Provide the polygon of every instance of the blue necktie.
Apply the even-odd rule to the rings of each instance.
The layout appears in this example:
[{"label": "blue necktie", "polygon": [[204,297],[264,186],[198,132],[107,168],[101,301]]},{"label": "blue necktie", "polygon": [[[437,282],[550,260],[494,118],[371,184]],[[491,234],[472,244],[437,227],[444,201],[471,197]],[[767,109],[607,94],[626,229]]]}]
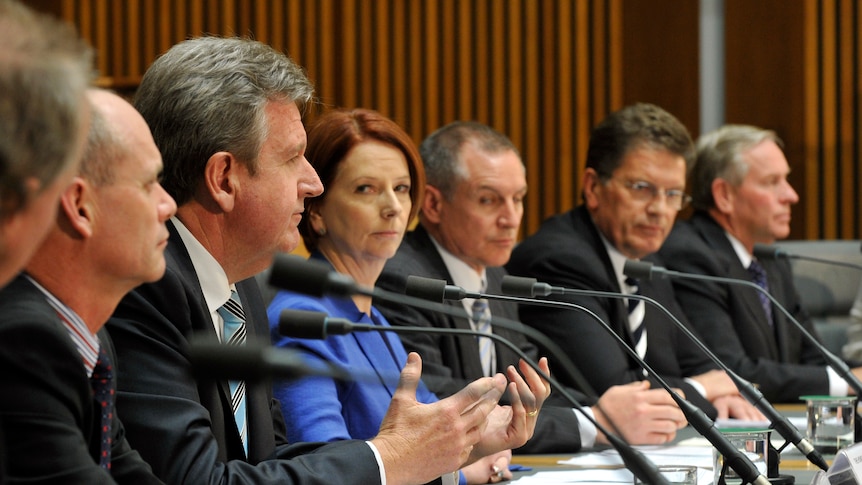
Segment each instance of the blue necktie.
[{"label": "blue necktie", "polygon": [[[769,290],[766,270],[756,261],[753,259],[748,268],[749,273],[752,281],[768,293]],[[773,318],[771,301],[765,293],[758,291],[757,294],[766,316],[767,321],[771,327],[773,323]]]},{"label": "blue necktie", "polygon": [[[224,341],[229,345],[244,345],[246,340],[245,316],[237,292],[232,289],[230,299],[221,307],[217,310],[224,322]],[[231,380],[229,383],[231,395],[231,404],[237,426],[246,454],[248,454],[247,434],[246,421],[245,382],[240,380]]]}]

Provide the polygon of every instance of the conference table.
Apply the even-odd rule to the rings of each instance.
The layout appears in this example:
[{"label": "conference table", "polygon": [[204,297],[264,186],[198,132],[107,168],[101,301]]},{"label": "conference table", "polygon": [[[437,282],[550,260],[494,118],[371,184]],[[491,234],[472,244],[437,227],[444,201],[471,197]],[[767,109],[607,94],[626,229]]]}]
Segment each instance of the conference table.
[{"label": "conference table", "polygon": [[[569,455],[555,454],[553,455],[513,455],[512,464],[530,468],[526,471],[518,471],[513,473],[513,481],[541,472],[567,470],[590,469],[582,466],[561,464],[560,462],[569,460],[580,455]],[[809,461],[790,443],[781,454],[779,469],[780,474],[794,477],[796,485],[806,485],[810,484],[815,474],[819,469]],[[789,417],[796,418],[805,417],[805,406],[801,404],[782,404],[776,406],[776,410]],[[690,425],[678,432],[676,439],[668,447],[698,439],[698,434]],[[779,446],[785,441],[773,431],[772,442],[775,446]],[[831,465],[834,455],[824,455],[825,460]],[[588,450],[584,453],[588,453],[595,450]],[[565,483],[579,483],[575,481]]]}]

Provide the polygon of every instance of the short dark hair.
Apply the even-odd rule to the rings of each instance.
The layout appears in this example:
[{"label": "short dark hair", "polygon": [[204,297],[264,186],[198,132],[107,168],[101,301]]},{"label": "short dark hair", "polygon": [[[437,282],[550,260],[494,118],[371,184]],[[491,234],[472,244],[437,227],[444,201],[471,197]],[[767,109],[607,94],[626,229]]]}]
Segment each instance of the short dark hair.
[{"label": "short dark hair", "polygon": [[664,150],[684,158],[687,169],[692,166],[695,156],[694,144],[686,127],[675,117],[656,105],[645,103],[638,103],[623,108],[611,114],[594,128],[590,138],[585,167],[594,169],[601,180],[607,180],[621,164],[625,155],[634,149],[649,147]]},{"label": "short dark hair", "polygon": [[328,188],[334,181],[338,168],[352,149],[363,142],[373,140],[389,145],[400,151],[406,158],[411,180],[410,196],[412,204],[410,214],[411,220],[415,217],[421,206],[425,183],[425,172],[418,150],[409,135],[395,122],[375,111],[367,109],[356,109],[352,110],[332,110],[318,117],[309,125],[306,157],[317,172],[325,190],[322,195],[308,200],[299,227],[306,249],[313,251],[318,247],[319,235],[312,229],[309,215],[314,207],[322,203],[326,197]]}]

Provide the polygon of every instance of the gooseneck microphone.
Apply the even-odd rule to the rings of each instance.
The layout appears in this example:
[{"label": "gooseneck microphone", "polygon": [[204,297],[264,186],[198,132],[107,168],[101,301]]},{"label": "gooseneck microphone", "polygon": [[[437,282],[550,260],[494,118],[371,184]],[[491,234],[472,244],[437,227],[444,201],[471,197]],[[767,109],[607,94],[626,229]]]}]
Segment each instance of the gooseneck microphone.
[{"label": "gooseneck microphone", "polygon": [[[680,330],[718,366],[727,373],[743,396],[768,418],[773,428],[787,441],[778,451],[782,451],[791,442],[810,462],[824,470],[828,470],[828,464],[822,456],[789,420],[787,417],[778,412],[756,387],[733,371],[710,350],[699,338],[662,304],[654,299],[640,294],[628,294],[580,289],[574,289],[552,286],[546,283],[538,283],[536,279],[508,275],[503,278],[502,291],[506,293],[531,297],[536,296],[547,296],[553,294],[569,294],[618,299],[632,299],[641,300],[652,305],[669,317]],[[549,300],[535,300],[543,303]]]},{"label": "gooseneck microphone", "polygon": [[298,351],[275,348],[270,345],[256,344],[249,343],[241,346],[231,346],[215,341],[209,342],[196,339],[188,348],[189,358],[197,375],[204,377],[252,381],[266,378],[295,379],[310,376],[323,376],[345,381],[363,380],[364,376],[355,375],[331,363],[322,363],[322,368],[309,365]]},{"label": "gooseneck microphone", "polygon": [[[429,311],[434,311],[461,318],[463,313],[445,305],[432,303],[428,301],[375,288],[369,288],[359,285],[349,277],[331,270],[326,264],[289,254],[277,254],[271,269],[269,284],[277,287],[314,296],[322,296],[326,294],[345,297],[360,295],[412,306]],[[579,412],[603,433],[611,444],[619,453],[627,468],[636,476],[647,483],[669,484],[667,479],[659,473],[655,465],[637,450],[628,445],[622,438],[610,433],[582,408],[583,407],[557,380],[543,372],[538,365],[522,353],[518,353],[529,366],[533,369],[570,403]],[[519,323],[492,316],[492,325],[517,331],[524,331],[529,335],[535,333],[550,342],[544,335]],[[556,350],[548,348],[553,358],[559,359],[564,368],[574,366],[554,343]],[[467,335],[488,337],[487,334],[470,331]],[[390,331],[410,327],[378,327]],[[428,328],[422,328],[418,331],[427,332]],[[451,330],[446,330],[447,333],[456,333]],[[350,323],[356,329],[356,324]],[[340,326],[336,324],[333,329]],[[510,343],[513,348],[518,348]]]},{"label": "gooseneck microphone", "polygon": [[862,383],[852,372],[847,364],[824,346],[782,305],[767,291],[755,283],[747,280],[673,271],[666,268],[654,265],[650,262],[627,260],[624,266],[624,274],[631,277],[651,278],[656,275],[695,280],[716,282],[749,287],[765,295],[777,309],[783,313],[797,328],[806,340],[814,346],[823,356],[827,362],[853,389],[858,396],[862,396]]},{"label": "gooseneck microphone", "polygon": [[844,261],[840,261],[798,254],[788,252],[777,246],[756,243],[753,248],[753,255],[759,259],[794,259],[850,268],[862,271],[862,265]]},{"label": "gooseneck microphone", "polygon": [[[691,425],[725,456],[730,467],[748,483],[769,484],[768,480],[754,465],[747,456],[732,445],[722,433],[715,428],[714,423],[703,411],[684,399],[656,372],[605,322],[597,315],[587,308],[573,303],[550,300],[541,300],[529,297],[521,297],[468,292],[455,285],[449,285],[444,281],[414,276],[408,277],[407,294],[420,295],[430,298],[448,297],[452,299],[473,298],[483,298],[584,311],[594,320],[600,324],[639,365],[655,378],[677,403]],[[503,287],[517,293],[519,288],[523,290],[525,280],[535,283],[534,279],[512,277],[504,276]]]}]

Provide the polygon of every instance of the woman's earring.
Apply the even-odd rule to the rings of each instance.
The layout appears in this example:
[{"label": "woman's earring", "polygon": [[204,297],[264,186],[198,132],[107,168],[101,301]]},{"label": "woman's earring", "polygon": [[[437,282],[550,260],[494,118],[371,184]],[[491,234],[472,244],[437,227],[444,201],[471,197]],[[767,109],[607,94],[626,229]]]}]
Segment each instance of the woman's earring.
[{"label": "woman's earring", "polygon": [[317,232],[319,236],[325,236],[326,234],[326,229],[324,228],[319,228]]}]

